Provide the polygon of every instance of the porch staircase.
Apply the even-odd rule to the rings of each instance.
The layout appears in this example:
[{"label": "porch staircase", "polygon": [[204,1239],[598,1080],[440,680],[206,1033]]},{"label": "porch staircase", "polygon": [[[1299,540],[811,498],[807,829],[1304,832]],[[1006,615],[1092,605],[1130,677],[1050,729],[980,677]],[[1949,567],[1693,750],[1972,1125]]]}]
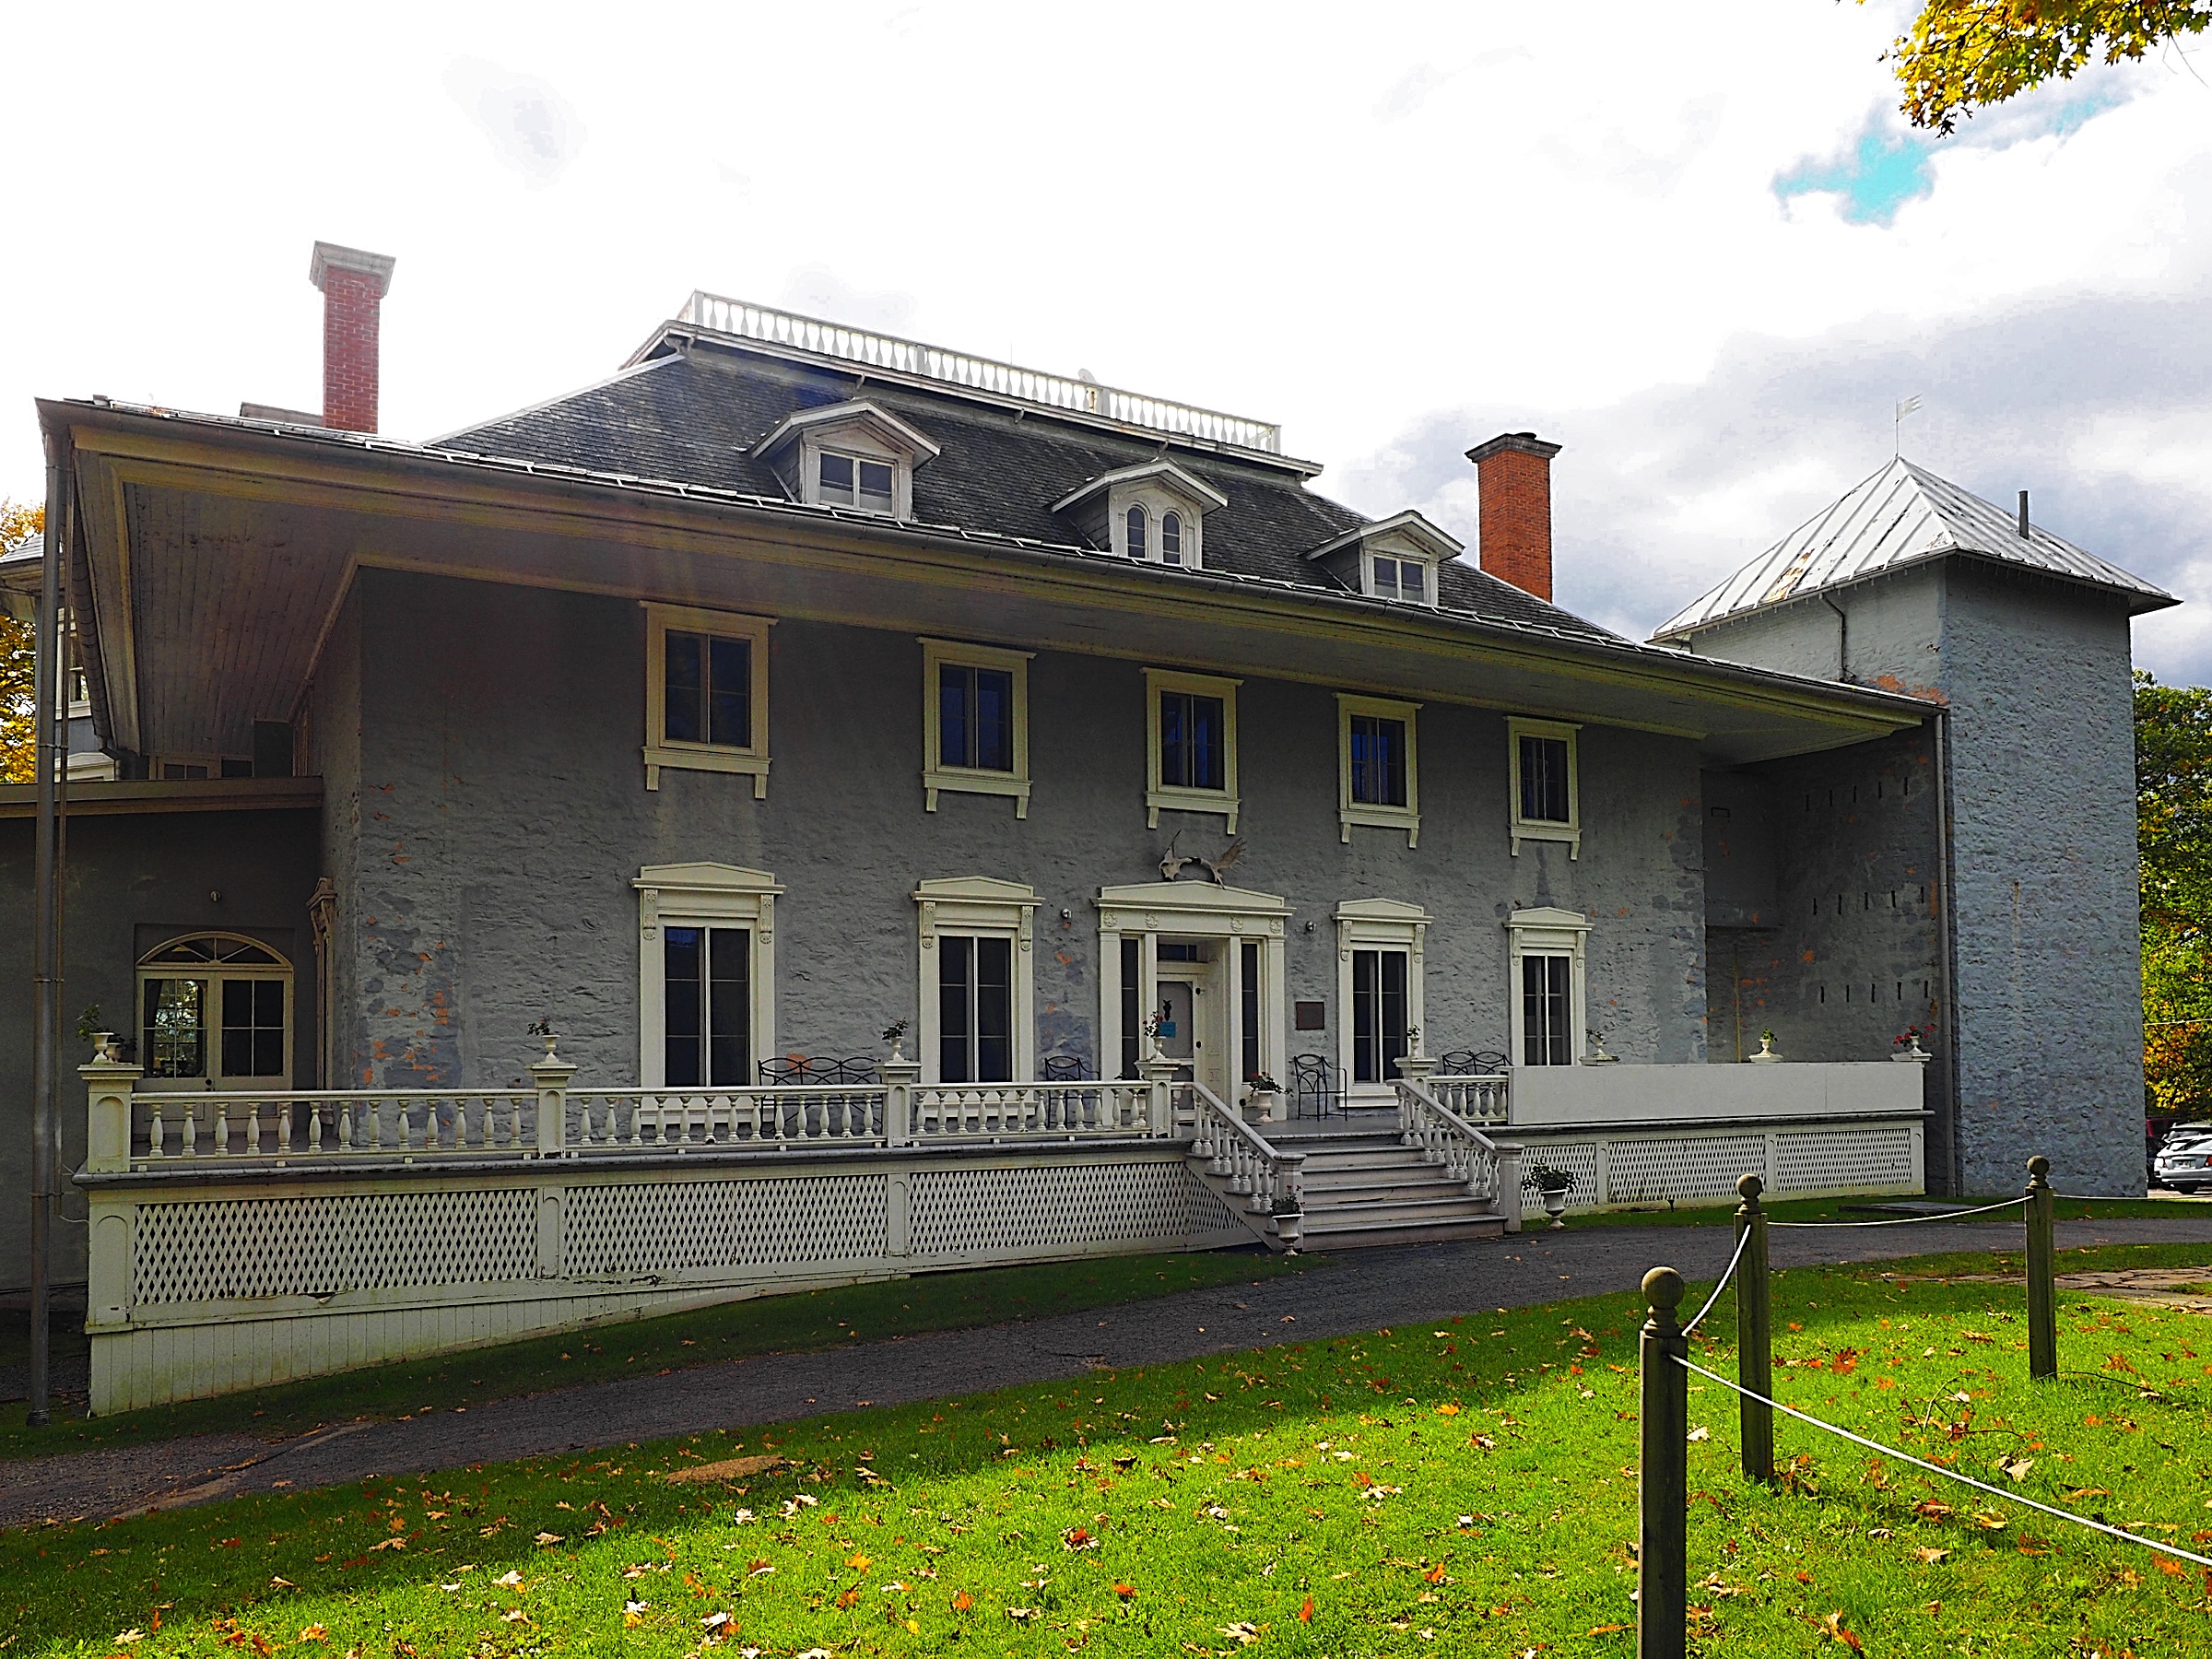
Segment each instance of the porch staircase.
[{"label": "porch staircase", "polygon": [[1389,1245],[1439,1242],[1499,1236],[1505,1231],[1505,1218],[1473,1196],[1442,1168],[1426,1161],[1418,1148],[1402,1145],[1396,1112],[1373,1111],[1324,1119],[1269,1123],[1257,1127],[1280,1150],[1303,1152],[1304,1218],[1299,1250],[1316,1253]]}]

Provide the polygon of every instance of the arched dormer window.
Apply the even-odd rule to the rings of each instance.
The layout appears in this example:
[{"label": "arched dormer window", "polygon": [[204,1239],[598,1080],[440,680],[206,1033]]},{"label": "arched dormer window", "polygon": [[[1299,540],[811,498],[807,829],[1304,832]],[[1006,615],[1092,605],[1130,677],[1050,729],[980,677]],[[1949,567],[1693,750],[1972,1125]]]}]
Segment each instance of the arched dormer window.
[{"label": "arched dormer window", "polygon": [[1142,559],[1147,557],[1147,520],[1145,509],[1141,506],[1132,505],[1126,513],[1127,539],[1126,552],[1130,558]]},{"label": "arched dormer window", "polygon": [[1162,562],[1180,565],[1182,561],[1182,514],[1171,511],[1162,516],[1160,529],[1160,545]]}]

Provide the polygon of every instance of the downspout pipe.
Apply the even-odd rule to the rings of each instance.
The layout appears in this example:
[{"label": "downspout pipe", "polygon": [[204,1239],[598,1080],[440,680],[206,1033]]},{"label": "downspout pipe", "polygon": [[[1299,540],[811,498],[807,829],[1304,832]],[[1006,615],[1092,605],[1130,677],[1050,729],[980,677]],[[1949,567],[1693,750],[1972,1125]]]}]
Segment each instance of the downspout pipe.
[{"label": "downspout pipe", "polygon": [[1963,1191],[1962,1109],[1959,1013],[1956,987],[1957,934],[1955,819],[1948,719],[1948,709],[1939,709],[1932,718],[1937,786],[1936,800],[1940,865],[1939,989],[1944,1036],[1942,1058],[1947,1095],[1942,1117],[1946,1144],[1945,1195],[1957,1196]]},{"label": "downspout pipe", "polygon": [[59,777],[66,763],[60,644],[62,546],[68,528],[63,508],[63,469],[50,435],[40,603],[35,624],[34,692],[36,798],[33,885],[33,965],[29,1356],[26,1426],[39,1429],[50,1423],[50,1308],[59,1090],[60,817]]}]

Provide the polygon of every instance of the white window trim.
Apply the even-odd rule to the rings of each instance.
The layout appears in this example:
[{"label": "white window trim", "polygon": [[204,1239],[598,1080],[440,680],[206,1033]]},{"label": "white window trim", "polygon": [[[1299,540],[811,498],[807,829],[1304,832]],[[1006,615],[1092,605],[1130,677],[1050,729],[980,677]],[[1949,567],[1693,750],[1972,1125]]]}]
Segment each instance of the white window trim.
[{"label": "white window trim", "polygon": [[[1285,934],[1291,909],[1279,895],[1202,883],[1156,882],[1101,887],[1098,894],[1100,954],[1098,959],[1100,1012],[1096,1065],[1101,1077],[1118,1074],[1123,1041],[1121,955],[1124,936],[1139,940],[1139,1010],[1158,1007],[1158,945],[1161,938],[1257,942],[1262,947],[1260,1069],[1281,1081],[1290,1053],[1285,969]],[[1236,1078],[1241,1002],[1241,952],[1232,949],[1228,968],[1232,1087],[1241,1091],[1243,1079]]]},{"label": "white window trim", "polygon": [[1335,912],[1337,933],[1337,994],[1338,1063],[1348,1100],[1395,1102],[1395,1089],[1390,1083],[1354,1084],[1352,953],[1359,948],[1404,949],[1407,954],[1407,1005],[1408,1053],[1416,1057],[1425,1053],[1425,932],[1432,918],[1421,906],[1389,900],[1344,900]]},{"label": "white window trim", "polygon": [[[1345,693],[1337,693],[1340,796],[1339,803],[1340,841],[1349,844],[1353,826],[1405,830],[1409,849],[1418,847],[1419,827],[1417,716],[1421,704]],[[1405,729],[1406,804],[1404,807],[1354,801],[1351,724],[1356,713],[1402,721]]]},{"label": "white window trim", "polygon": [[1509,934],[1509,1046],[1512,1066],[1525,1065],[1525,1037],[1523,1006],[1523,959],[1529,956],[1570,958],[1570,1043],[1574,1064],[1585,1060],[1587,1044],[1586,941],[1592,924],[1584,914],[1562,909],[1546,907],[1513,912],[1504,923]]},{"label": "white window trim", "polygon": [[[140,1065],[147,1068],[147,1076],[135,1087],[141,1092],[288,1090],[292,1086],[298,1018],[298,977],[290,959],[275,947],[249,935],[219,928],[205,928],[174,935],[141,956],[135,980],[129,1033],[139,1042]],[[281,981],[286,986],[283,1045],[284,1071],[280,1076],[229,1075],[219,1070],[222,1025],[218,982],[229,980]],[[149,981],[196,978],[209,986],[202,1006],[203,1075],[193,1077],[153,1077],[145,1026],[145,991]],[[149,959],[186,941],[211,936],[253,947],[275,958],[275,963],[233,966],[222,963],[149,965]]]},{"label": "white window trim", "polygon": [[664,953],[661,928],[665,925],[744,925],[752,935],[752,957],[748,971],[751,1007],[750,1053],[757,1082],[759,1061],[776,1055],[774,903],[785,888],[765,872],[712,862],[643,866],[632,885],[639,894],[640,964],[639,1077],[641,1088],[665,1087]]},{"label": "white window trim", "polygon": [[[1389,602],[1432,609],[1437,607],[1437,564],[1434,560],[1388,548],[1368,547],[1362,553],[1362,582],[1366,596],[1381,598]],[[1424,597],[1418,601],[1406,601],[1396,594],[1385,594],[1380,588],[1374,562],[1379,559],[1389,559],[1399,565],[1418,565],[1424,572]]]},{"label": "white window trim", "polygon": [[[1579,724],[1512,716],[1508,721],[1510,837],[1512,855],[1519,856],[1523,840],[1565,843],[1570,847],[1571,860],[1579,860],[1581,842],[1579,774]],[[1566,822],[1524,819],[1522,815],[1521,738],[1524,735],[1564,739],[1567,745],[1569,818]]]},{"label": "white window trim", "polygon": [[975,877],[922,880],[912,895],[917,905],[917,1048],[924,1082],[940,1083],[940,991],[936,949],[940,935],[1001,937],[1013,939],[1011,1069],[1016,1082],[1035,1079],[1034,951],[1032,912],[1038,901],[1032,887],[991,877]]},{"label": "white window trim", "polygon": [[[900,521],[910,519],[911,488],[904,458],[892,453],[842,444],[832,440],[826,441],[806,441],[801,452],[807,470],[806,499],[811,503]],[[854,467],[853,501],[847,502],[831,501],[824,496],[819,466],[823,456],[835,456],[850,461]],[[884,465],[891,474],[891,505],[881,510],[860,503],[858,467],[864,463]]]},{"label": "white window trim", "polygon": [[[1031,790],[1028,726],[1028,667],[1034,653],[921,637],[924,653],[924,782],[926,811],[936,812],[938,793],[947,791],[1011,797],[1016,802],[1016,818],[1026,819]],[[1013,771],[1009,773],[943,764],[938,670],[945,665],[984,668],[1010,672],[1013,682]]]},{"label": "white window trim", "polygon": [[[661,769],[667,768],[752,776],[755,799],[766,799],[770,760],[768,739],[769,629],[774,619],[747,615],[643,602],[646,622],[645,788],[657,791]],[[750,642],[750,733],[745,747],[671,742],[665,738],[665,634],[672,629]]]},{"label": "white window trim", "polygon": [[[1237,679],[1147,667],[1143,670],[1146,682],[1147,828],[1157,829],[1161,809],[1225,815],[1227,834],[1236,834],[1240,811],[1238,765]],[[1161,740],[1159,700],[1162,691],[1181,691],[1221,699],[1224,706],[1224,789],[1216,791],[1165,785],[1161,780]]]}]

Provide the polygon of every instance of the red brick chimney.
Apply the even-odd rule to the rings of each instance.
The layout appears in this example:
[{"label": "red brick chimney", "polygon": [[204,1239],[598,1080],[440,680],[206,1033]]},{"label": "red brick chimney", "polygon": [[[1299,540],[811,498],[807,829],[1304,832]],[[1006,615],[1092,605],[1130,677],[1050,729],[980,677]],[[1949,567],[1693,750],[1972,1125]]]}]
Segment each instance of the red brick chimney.
[{"label": "red brick chimney", "polygon": [[320,241],[313,246],[310,279],[325,296],[323,425],[335,429],[373,433],[378,429],[379,376],[379,328],[381,300],[388,290],[395,258]]},{"label": "red brick chimney", "polygon": [[1533,432],[1500,434],[1465,453],[1478,473],[1479,519],[1478,556],[1481,570],[1548,603],[1553,596],[1550,462],[1563,446],[1537,439]]}]

